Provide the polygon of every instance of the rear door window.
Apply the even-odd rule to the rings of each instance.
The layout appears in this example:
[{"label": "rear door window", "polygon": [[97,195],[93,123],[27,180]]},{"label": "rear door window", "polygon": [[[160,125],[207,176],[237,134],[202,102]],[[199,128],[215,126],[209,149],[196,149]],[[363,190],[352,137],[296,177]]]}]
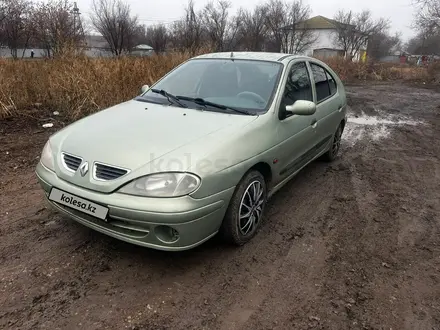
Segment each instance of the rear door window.
[{"label": "rear door window", "polygon": [[315,86],[317,97],[317,101],[318,103],[332,96],[336,93],[337,87],[336,82],[330,73],[321,66],[313,63],[310,64],[315,82]]}]

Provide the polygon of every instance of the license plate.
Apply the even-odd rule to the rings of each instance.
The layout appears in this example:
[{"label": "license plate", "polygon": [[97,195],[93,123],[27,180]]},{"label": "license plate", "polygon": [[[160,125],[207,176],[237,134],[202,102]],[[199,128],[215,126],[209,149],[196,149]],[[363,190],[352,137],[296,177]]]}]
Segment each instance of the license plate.
[{"label": "license plate", "polygon": [[83,212],[100,219],[105,220],[107,216],[108,212],[108,208],[104,207],[100,205],[74,195],[65,192],[55,188],[52,188],[48,198],[50,200],[69,207],[76,210]]}]

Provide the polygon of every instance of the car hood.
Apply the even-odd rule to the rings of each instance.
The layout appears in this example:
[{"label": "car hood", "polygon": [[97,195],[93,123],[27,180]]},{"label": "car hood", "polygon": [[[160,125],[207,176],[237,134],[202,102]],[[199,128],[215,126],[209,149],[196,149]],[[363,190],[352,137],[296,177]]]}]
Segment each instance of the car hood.
[{"label": "car hood", "polygon": [[[238,115],[211,111],[203,111],[149,103],[132,100],[127,102],[117,105],[82,119],[68,126],[52,137],[51,142],[53,151],[56,156],[55,169],[59,177],[76,185],[104,192],[110,192],[124,183],[137,177],[158,171],[145,165],[156,162],[168,154],[179,154],[178,150],[182,149],[205,153],[208,146],[202,141],[215,134],[217,142],[221,135],[227,136],[255,120],[257,116]],[[130,170],[128,174],[119,179],[108,181],[93,180],[92,169],[83,178],[77,170],[74,174],[64,167],[61,152],[81,157],[91,165],[95,162],[102,163]],[[194,149],[191,148],[191,143],[195,145]]]}]

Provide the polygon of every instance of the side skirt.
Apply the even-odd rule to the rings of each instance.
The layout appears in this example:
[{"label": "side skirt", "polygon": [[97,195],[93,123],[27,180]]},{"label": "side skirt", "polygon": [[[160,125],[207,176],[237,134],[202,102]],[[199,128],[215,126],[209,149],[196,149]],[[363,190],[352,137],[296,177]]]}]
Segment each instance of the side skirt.
[{"label": "side skirt", "polygon": [[269,193],[268,191],[267,199],[269,199],[293,178],[304,168],[312,162],[320,157],[327,152],[330,146],[330,142],[331,140],[328,141],[328,146],[308,161],[301,166],[294,172],[286,178],[276,185],[270,189]]}]

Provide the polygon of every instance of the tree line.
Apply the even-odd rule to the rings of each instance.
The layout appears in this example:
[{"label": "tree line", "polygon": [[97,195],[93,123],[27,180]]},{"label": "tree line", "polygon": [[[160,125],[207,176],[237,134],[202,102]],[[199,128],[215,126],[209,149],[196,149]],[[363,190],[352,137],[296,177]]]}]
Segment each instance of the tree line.
[{"label": "tree line", "polygon": [[416,29],[417,33],[415,37],[410,39],[407,44],[407,48],[410,53],[421,54],[433,54],[440,55],[440,0],[414,0],[413,4],[415,7],[415,19],[412,26]]},{"label": "tree line", "polygon": [[48,56],[59,53],[66,49],[68,45],[78,45],[84,37],[79,25],[74,18],[72,5],[69,1],[64,0],[36,3],[30,0],[0,0],[0,45],[9,48],[14,59],[25,54],[18,54],[18,49],[25,49],[36,45],[46,50]]},{"label": "tree line", "polygon": [[[9,48],[14,58],[21,57],[17,50],[32,47],[45,49],[47,57],[52,57],[72,49],[80,49],[87,46],[85,36],[93,30],[102,35],[113,55],[118,56],[130,52],[134,46],[143,43],[150,44],[158,54],[170,50],[176,50],[193,52],[203,46],[208,45],[216,51],[244,50],[255,51],[278,51],[286,53],[301,53],[316,41],[316,36],[303,22],[311,17],[311,7],[302,0],[269,0],[250,9],[240,8],[235,14],[231,13],[231,2],[227,0],[213,0],[197,11],[193,0],[189,0],[180,19],[170,24],[160,24],[145,26],[132,11],[129,5],[122,0],[93,0],[88,22],[75,14],[73,3],[68,0],[49,0],[49,2],[34,2],[30,0],[0,0],[0,45]],[[422,51],[439,54],[440,43],[439,30],[440,0],[414,0],[416,8],[414,26],[418,32],[417,36],[404,45],[400,34],[390,34],[390,20],[383,18],[375,19],[369,10],[354,12],[350,10],[340,10],[333,17],[336,28],[335,43],[346,52],[347,56],[352,57],[368,39],[368,57],[377,59],[395,50],[406,48],[411,52]]]}]

